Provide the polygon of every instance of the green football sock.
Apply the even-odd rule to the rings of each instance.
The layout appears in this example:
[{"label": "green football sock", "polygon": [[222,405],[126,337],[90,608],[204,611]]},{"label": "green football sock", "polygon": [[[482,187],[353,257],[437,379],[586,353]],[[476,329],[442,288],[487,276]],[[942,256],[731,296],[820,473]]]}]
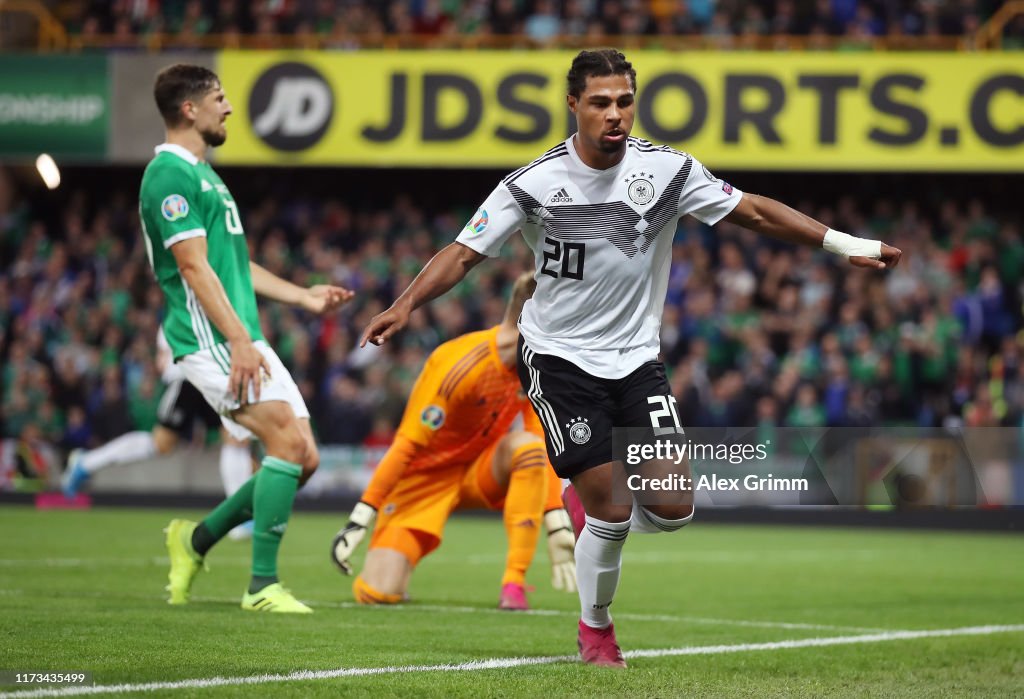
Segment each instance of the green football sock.
[{"label": "green football sock", "polygon": [[248,589],[248,594],[254,594],[271,584],[278,582],[277,575],[268,577],[258,576],[252,576]]},{"label": "green football sock", "polygon": [[210,513],[199,525],[194,532],[192,538],[192,545],[195,551],[202,557],[210,548],[236,526],[253,518],[253,503],[255,487],[257,476],[253,476],[240,487],[234,494],[227,498]]},{"label": "green football sock", "polygon": [[254,477],[255,483],[253,502],[254,523],[252,573],[254,585],[259,585],[258,590],[266,585],[268,580],[277,582],[277,553],[289,519],[302,470],[299,465],[271,456],[266,456],[262,461],[260,469]]}]

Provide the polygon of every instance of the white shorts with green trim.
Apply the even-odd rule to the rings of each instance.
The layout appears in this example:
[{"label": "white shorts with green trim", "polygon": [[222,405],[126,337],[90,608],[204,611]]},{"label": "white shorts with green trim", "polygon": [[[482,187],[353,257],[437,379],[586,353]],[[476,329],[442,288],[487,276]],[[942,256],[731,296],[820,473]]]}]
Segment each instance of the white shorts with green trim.
[{"label": "white shorts with green trim", "polygon": [[[232,437],[241,440],[254,437],[251,431],[231,419],[230,414],[240,407],[239,396],[231,394],[228,389],[230,374],[230,348],[228,342],[207,349],[203,349],[183,357],[177,362],[184,372],[186,379],[200,391],[207,402],[221,417],[222,423]],[[263,375],[259,402],[282,401],[290,405],[297,418],[309,418],[309,412],[296,384],[274,350],[263,340],[254,343],[255,348],[263,354],[270,366],[270,376]],[[249,403],[256,403],[251,384],[249,390]]]}]

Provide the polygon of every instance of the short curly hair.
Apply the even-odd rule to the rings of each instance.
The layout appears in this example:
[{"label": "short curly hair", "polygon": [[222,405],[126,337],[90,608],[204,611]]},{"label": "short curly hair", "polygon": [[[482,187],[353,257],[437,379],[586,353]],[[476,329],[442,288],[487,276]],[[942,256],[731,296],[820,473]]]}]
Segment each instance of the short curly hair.
[{"label": "short curly hair", "polygon": [[568,88],[568,94],[578,98],[586,88],[586,81],[588,77],[597,76],[625,75],[629,77],[634,91],[636,90],[636,71],[621,51],[611,48],[592,50],[583,50],[574,59],[567,76]]}]

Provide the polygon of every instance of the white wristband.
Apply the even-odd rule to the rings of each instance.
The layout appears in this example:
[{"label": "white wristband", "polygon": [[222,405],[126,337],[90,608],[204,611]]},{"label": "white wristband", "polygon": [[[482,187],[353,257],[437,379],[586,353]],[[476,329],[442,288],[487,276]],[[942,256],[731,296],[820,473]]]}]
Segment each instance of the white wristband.
[{"label": "white wristband", "polygon": [[852,256],[862,256],[878,260],[881,256],[881,241],[859,238],[830,228],[824,233],[823,248],[827,251],[848,258]]},{"label": "white wristband", "polygon": [[565,529],[572,533],[573,530],[571,520],[565,509],[559,508],[548,511],[544,516],[544,523],[549,535],[553,532],[561,529]]},{"label": "white wristband", "polygon": [[374,523],[377,512],[374,508],[360,500],[355,506],[349,518],[352,523],[368,528]]}]

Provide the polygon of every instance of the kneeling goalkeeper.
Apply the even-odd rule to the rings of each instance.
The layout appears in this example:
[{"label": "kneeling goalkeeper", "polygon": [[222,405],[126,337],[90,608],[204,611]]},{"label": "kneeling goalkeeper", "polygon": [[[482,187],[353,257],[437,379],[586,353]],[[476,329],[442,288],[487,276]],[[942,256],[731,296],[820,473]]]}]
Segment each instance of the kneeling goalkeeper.
[{"label": "kneeling goalkeeper", "polygon": [[[344,574],[352,575],[350,557],[376,519],[364,568],[352,584],[355,600],[366,605],[400,603],[405,597],[412,571],[421,559],[439,546],[448,516],[456,509],[502,510],[508,541],[508,551],[498,607],[513,610],[527,609],[525,575],[535,553],[542,518],[546,527],[554,588],[575,592],[574,538],[570,521],[561,503],[561,483],[548,462],[541,424],[521,389],[516,370],[517,318],[537,284],[528,272],[517,280],[502,323],[488,330],[466,334],[439,346],[430,356],[413,389],[397,435],[343,529],[335,537],[330,555]],[[512,429],[520,415],[523,429]]]}]

